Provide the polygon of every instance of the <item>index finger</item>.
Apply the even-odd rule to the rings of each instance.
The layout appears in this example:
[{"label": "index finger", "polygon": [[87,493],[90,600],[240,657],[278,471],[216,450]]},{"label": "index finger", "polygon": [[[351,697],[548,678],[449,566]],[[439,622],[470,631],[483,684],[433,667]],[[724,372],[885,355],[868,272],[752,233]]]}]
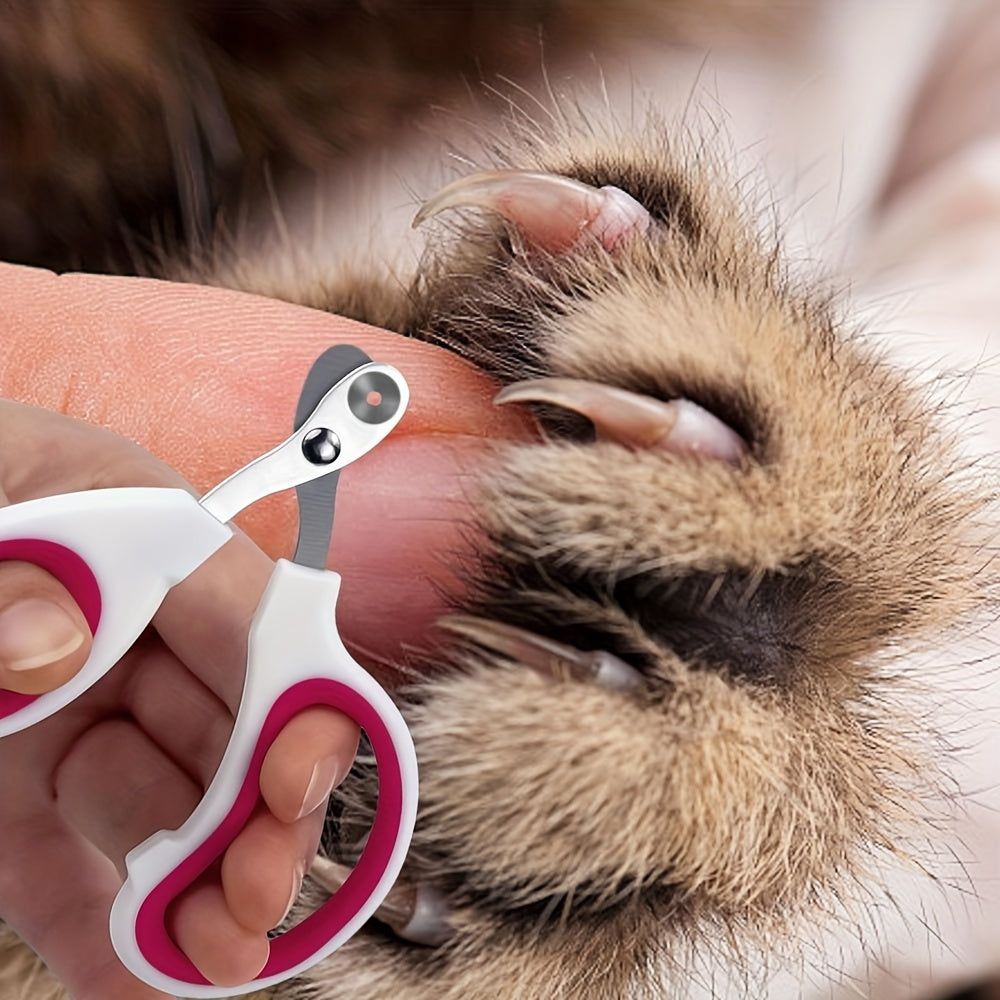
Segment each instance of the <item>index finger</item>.
[{"label": "index finger", "polygon": [[[467,363],[438,348],[321,312],[227,290],[133,278],[54,274],[16,266],[0,266],[0,295],[5,304],[5,336],[0,344],[0,393],[83,418],[126,435],[168,462],[202,491],[283,439],[289,431],[300,385],[313,359],[331,343],[348,341],[399,368],[411,386],[411,405],[399,428],[373,454],[347,471],[341,481],[332,561],[346,579],[338,619],[347,642],[373,662],[394,656],[402,641],[422,642],[433,619],[445,609],[442,594],[456,585],[442,554],[462,558],[470,543],[467,532],[471,485],[492,440],[524,435],[518,415],[491,406],[495,386]],[[191,636],[189,612],[224,584],[209,564],[170,596],[160,628],[183,659],[190,641],[228,675],[243,654],[231,640],[247,610],[233,605],[233,618],[217,634]],[[292,496],[283,495],[257,505],[237,520],[271,557],[289,554],[297,517]],[[246,548],[233,557],[262,586],[268,565]],[[238,683],[228,684],[226,702],[238,697]]]}]

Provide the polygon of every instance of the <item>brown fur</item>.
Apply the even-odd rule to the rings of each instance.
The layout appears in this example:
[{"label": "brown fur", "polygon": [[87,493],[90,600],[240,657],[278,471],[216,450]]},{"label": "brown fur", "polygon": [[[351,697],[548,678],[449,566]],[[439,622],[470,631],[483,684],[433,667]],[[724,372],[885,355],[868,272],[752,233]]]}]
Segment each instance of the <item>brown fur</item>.
[{"label": "brown fur", "polygon": [[708,5],[676,0],[651,5],[637,0],[615,4],[615,17],[608,18],[599,0],[523,0],[502,4],[395,2],[388,0],[277,0],[235,5],[217,0],[185,0],[164,4],[149,0],[7,0],[0,17],[0,259],[64,269],[129,270],[156,245],[193,246],[209,241],[220,220],[261,195],[271,186],[301,180],[302,175],[333,170],[405,130],[432,105],[461,106],[471,82],[499,73],[523,79],[538,75],[543,39],[549,55],[601,44],[604,51],[632,33],[661,25],[676,37],[696,37],[721,20],[739,29],[781,28],[791,22],[787,8],[776,16],[762,0],[714,0]]},{"label": "brown fur", "polygon": [[[477,565],[462,567],[471,587],[465,609],[587,649],[609,649],[641,671],[645,683],[637,694],[547,677],[458,641],[414,668],[413,683],[401,695],[422,764],[421,814],[405,877],[436,887],[453,907],[457,935],[442,948],[415,947],[375,924],[307,976],[274,992],[279,1000],[479,1000],[683,995],[697,954],[718,953],[737,966],[754,950],[767,951],[846,897],[869,892],[869,870],[882,855],[905,854],[935,789],[934,748],[894,667],[900,655],[948,645],[996,592],[980,572],[978,529],[988,498],[974,474],[957,466],[932,404],[842,319],[828,295],[790,282],[775,240],[760,231],[755,212],[720,166],[655,119],[634,131],[584,120],[562,107],[558,129],[518,120],[489,163],[541,169],[625,189],[652,211],[654,231],[610,254],[595,243],[558,256],[516,253],[505,227],[476,214],[438,229],[416,274],[397,281],[313,282],[276,262],[247,269],[221,255],[200,276],[350,313],[456,349],[504,381],[550,373],[590,379],[661,398],[692,398],[733,425],[752,445],[740,467],[595,442],[585,424],[543,408],[544,441],[503,449],[482,491],[479,515],[487,542]],[[362,767],[345,789],[331,819],[327,851],[350,860],[355,827],[372,807],[371,775]]]},{"label": "brown fur", "polygon": [[973,477],[957,472],[925,399],[839,320],[830,300],[789,283],[772,240],[760,237],[739,198],[711,165],[678,153],[656,122],[623,147],[592,122],[538,142],[520,129],[499,161],[623,187],[655,212],[656,232],[610,254],[596,245],[556,257],[514,254],[503,227],[474,215],[438,246],[403,293],[387,287],[380,308],[402,331],[449,345],[505,379],[548,374],[588,378],[662,398],[688,396],[724,416],[752,442],[752,457],[739,468],[593,441],[577,424],[543,412],[546,441],[504,450],[485,489],[481,516],[492,543],[469,574],[474,594],[465,608],[581,647],[613,650],[647,675],[639,697],[549,678],[466,647],[455,654],[460,672],[430,675],[410,692],[409,718],[423,768],[421,819],[407,874],[442,889],[460,914],[461,933],[437,953],[358,941],[308,977],[317,997],[603,997],[684,995],[686,948],[740,952],[790,930],[805,907],[817,912],[856,892],[879,854],[901,851],[918,826],[929,740],[912,739],[906,686],[893,679],[892,656],[944,637],[980,600],[974,524],[985,503]]}]

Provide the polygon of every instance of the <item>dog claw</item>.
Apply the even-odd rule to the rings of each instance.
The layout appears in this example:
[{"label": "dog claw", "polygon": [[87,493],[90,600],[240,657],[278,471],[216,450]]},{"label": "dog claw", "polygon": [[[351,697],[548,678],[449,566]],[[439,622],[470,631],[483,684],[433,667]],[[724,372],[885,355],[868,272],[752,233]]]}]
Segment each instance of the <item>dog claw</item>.
[{"label": "dog claw", "polygon": [[[423,945],[436,946],[443,944],[453,935],[453,929],[447,921],[448,907],[438,892],[426,885],[397,881],[374,914],[374,918],[389,927],[401,938]],[[310,874],[317,883],[332,894],[340,888],[351,873],[351,868],[318,855],[310,868]]]},{"label": "dog claw", "polygon": [[586,237],[597,238],[607,250],[612,251],[622,239],[633,232],[645,233],[650,225],[650,215],[638,202],[621,189],[609,186],[598,189],[569,178],[552,174],[511,170],[497,170],[478,173],[458,180],[445,187],[422,206],[412,223],[415,228],[434,215],[451,208],[477,207],[496,212],[513,225],[521,237],[529,244],[554,253],[569,249]]},{"label": "dog claw", "polygon": [[655,448],[679,454],[702,454],[737,465],[748,450],[746,442],[723,422],[702,407],[687,399],[663,401],[604,384],[569,378],[542,378],[514,383],[504,388],[494,399],[495,403],[531,402],[555,405],[581,414],[591,421],[599,437],[640,448]]},{"label": "dog claw", "polygon": [[643,675],[624,661],[604,650],[582,651],[517,627],[477,617],[464,615],[449,615],[438,620],[439,625],[484,647],[554,678],[585,680],[613,690],[632,690],[644,685]]}]

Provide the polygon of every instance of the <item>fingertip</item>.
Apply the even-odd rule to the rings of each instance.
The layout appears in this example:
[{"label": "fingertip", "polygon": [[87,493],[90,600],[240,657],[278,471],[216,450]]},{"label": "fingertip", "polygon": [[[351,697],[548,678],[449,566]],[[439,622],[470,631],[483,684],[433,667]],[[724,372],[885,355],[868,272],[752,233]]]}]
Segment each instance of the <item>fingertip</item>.
[{"label": "fingertip", "polygon": [[170,914],[170,932],[174,940],[202,975],[214,985],[222,987],[236,987],[250,982],[260,974],[269,956],[269,944],[266,934],[246,928],[234,918],[228,906],[220,884],[206,880],[193,886],[173,904]]},{"label": "fingertip", "polygon": [[55,577],[33,564],[16,561],[0,562],[0,687],[22,694],[35,695],[50,691],[72,678],[86,662],[92,643],[92,636],[84,615],[70,594]]},{"label": "fingertip", "polygon": [[298,713],[277,736],[266,754],[260,777],[260,791],[265,803],[276,818],[285,823],[292,823],[321,807],[332,790],[349,772],[357,751],[360,732],[356,723],[341,712],[325,706],[315,706]]}]

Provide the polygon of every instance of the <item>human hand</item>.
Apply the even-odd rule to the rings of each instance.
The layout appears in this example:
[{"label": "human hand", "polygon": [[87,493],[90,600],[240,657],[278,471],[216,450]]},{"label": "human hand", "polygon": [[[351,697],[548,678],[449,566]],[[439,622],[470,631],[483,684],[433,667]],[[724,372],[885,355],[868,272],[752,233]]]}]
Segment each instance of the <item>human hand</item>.
[{"label": "human hand", "polygon": [[[77,971],[92,962],[95,944],[85,930],[89,911],[106,908],[119,886],[125,853],[157,829],[177,827],[198,803],[224,750],[239,700],[246,630],[271,569],[270,559],[241,535],[168,595],[150,630],[126,654],[117,668],[71,705],[44,722],[0,741],[0,840],[3,844],[0,897],[3,912],[47,954],[69,946]],[[267,930],[280,921],[316,848],[330,788],[349,770],[357,744],[357,727],[339,712],[316,708],[294,717],[271,746],[260,779],[261,802],[250,822],[229,848],[217,869],[183,894],[171,910],[172,931],[179,945],[209,979],[224,986],[254,977],[268,958]],[[49,465],[62,471],[56,486],[68,490],[113,485],[184,486],[182,479],[123,438],[50,412],[6,401],[0,404],[0,452],[5,457],[0,486],[9,503],[34,497]],[[52,578],[30,563],[0,563],[0,597],[11,601],[0,614],[0,650],[7,648],[5,679],[43,675],[36,692],[73,669],[90,644],[72,601]],[[94,973],[101,987],[82,982],[79,995],[146,996],[115,962],[111,976],[104,962]],[[47,666],[25,669],[46,656],[45,642],[73,650]],[[59,872],[57,896],[43,891]]]},{"label": "human hand", "polygon": [[[465,475],[499,420],[477,401],[490,398],[486,382],[447,355],[323,315],[214,290],[119,279],[61,278],[21,269],[2,269],[9,312],[4,390],[43,402],[68,401],[67,408],[121,427],[175,432],[159,450],[205,486],[285,436],[302,374],[322,347],[345,338],[398,365],[411,383],[416,410],[389,460],[367,475],[346,475],[338,508],[340,554],[333,562],[346,576],[341,628],[382,656],[404,639],[419,640],[438,607],[441,576],[432,548],[458,544]],[[111,673],[70,706],[33,728],[0,742],[0,913],[35,947],[78,1000],[110,996],[152,1000],[163,995],[137,982],[118,964],[108,941],[107,916],[126,851],[157,829],[178,826],[201,797],[225,746],[242,685],[246,628],[271,568],[270,559],[241,535],[168,595],[150,630]],[[348,770],[356,745],[357,729],[338,713],[318,709],[295,717],[272,747],[261,777],[262,806],[212,875],[185,894],[172,912],[174,937],[208,978],[223,984],[255,976],[267,955],[266,930],[279,921],[318,839],[327,790]],[[135,446],[96,428],[11,402],[0,404],[0,483],[11,503],[50,493],[112,485],[179,485],[176,474]],[[34,566],[0,564],[0,610],[23,596],[54,598],[72,622],[76,606]],[[81,327],[124,361],[117,383],[87,373],[88,349],[76,349]],[[294,513],[278,504],[250,527],[275,554],[288,548]],[[87,639],[48,667],[13,672],[46,689],[84,662]],[[438,415],[418,402],[431,385],[437,398],[443,377],[455,387],[454,401]],[[274,346],[274,329],[295,330],[296,371]],[[218,432],[257,413],[262,421],[237,442]],[[72,354],[72,399],[54,369]],[[65,324],[68,310],[76,333],[63,347],[51,334]],[[399,574],[400,549],[417,570]],[[123,351],[123,328],[140,352]],[[269,391],[253,392],[254,372]],[[34,380],[22,376],[28,366],[42,371]],[[354,613],[344,611],[354,590]],[[208,382],[215,392],[194,391]]]}]

